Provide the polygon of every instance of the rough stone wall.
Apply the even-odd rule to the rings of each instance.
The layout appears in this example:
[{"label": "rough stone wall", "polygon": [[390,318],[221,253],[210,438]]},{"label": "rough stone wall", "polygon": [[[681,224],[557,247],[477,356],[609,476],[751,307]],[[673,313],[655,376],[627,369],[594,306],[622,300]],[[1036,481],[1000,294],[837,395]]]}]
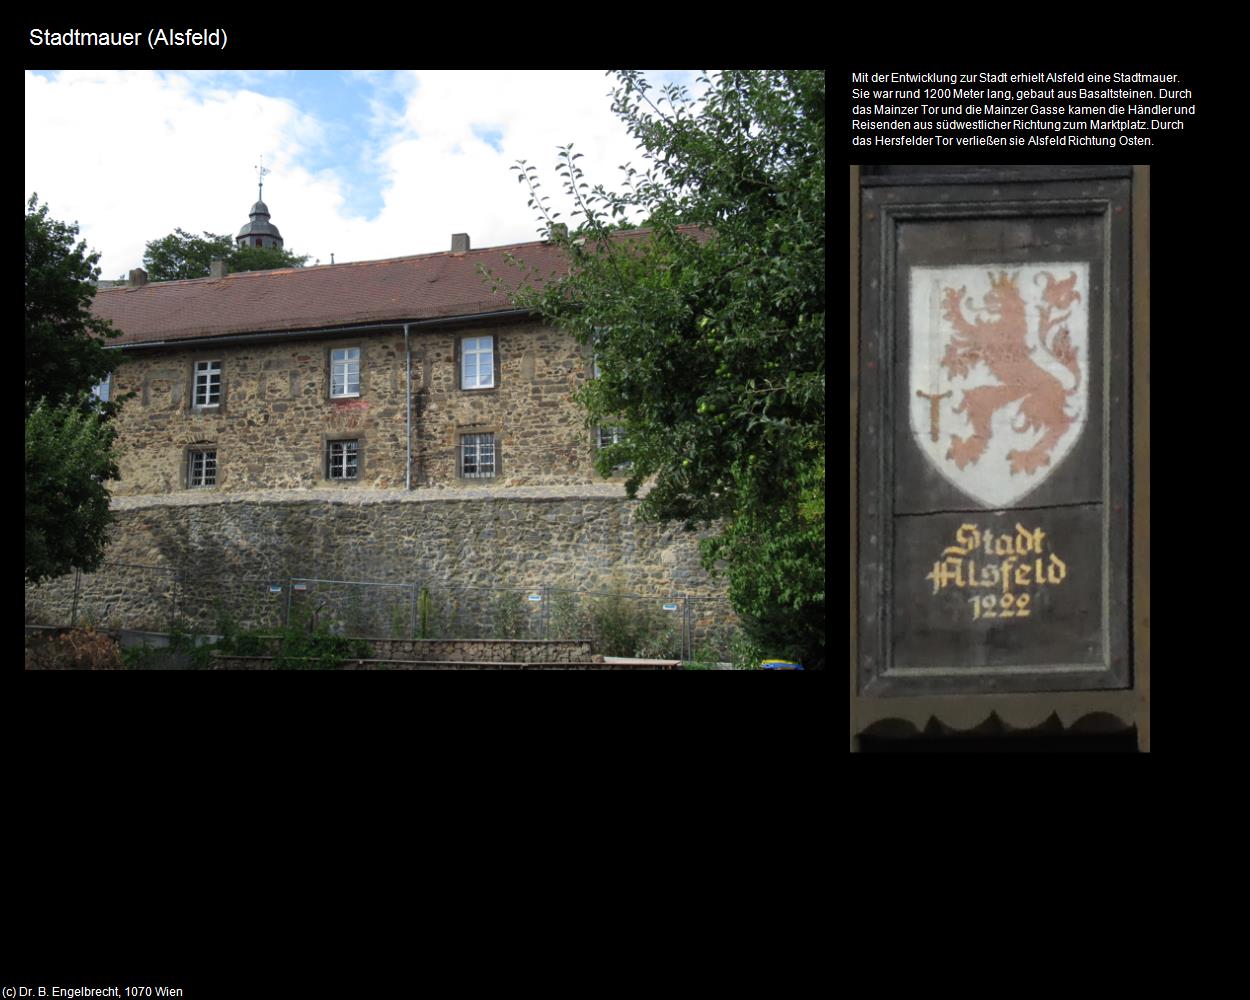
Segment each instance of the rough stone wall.
[{"label": "rough stone wall", "polygon": [[[458,452],[460,434],[492,430],[496,437],[499,474],[494,480],[473,480],[484,485],[510,486],[587,483],[597,480],[593,470],[593,436],[571,394],[587,379],[587,355],[572,338],[535,322],[505,327],[480,327],[422,336],[414,352],[414,385],[419,389],[414,447],[417,451],[419,485],[454,485],[459,481]],[[469,390],[458,389],[457,343],[463,336],[495,336],[496,388]]]},{"label": "rough stone wall", "polygon": [[[595,659],[593,644],[590,640],[549,641],[527,640],[473,640],[457,639],[435,640],[376,638],[367,638],[372,659],[394,661],[563,663],[591,661]],[[266,641],[263,655],[275,655],[280,640],[275,638]]]},{"label": "rough stone wall", "polygon": [[373,638],[369,640],[375,659],[388,660],[439,661],[568,663],[593,660],[593,651],[590,641],[562,641],[540,642],[524,640],[469,641],[461,640],[402,640]]},{"label": "rough stone wall", "polygon": [[[337,669],[348,670],[649,670],[674,669],[673,665],[614,663],[606,663],[595,661],[539,662],[472,662],[381,660],[349,660],[339,665]],[[216,656],[211,667],[217,670],[274,670],[271,657],[238,657]]]},{"label": "rough stone wall", "polygon": [[[276,488],[352,490],[403,487],[405,479],[405,361],[402,331],[382,331],[339,338],[125,353],[114,377],[115,391],[137,393],[123,408],[118,422],[120,482],[112,486],[115,497],[187,491],[187,448],[193,445],[216,447],[219,493]],[[586,378],[585,352],[571,338],[536,323],[411,331],[413,408],[412,433],[414,486],[459,486],[459,437],[464,433],[494,432],[499,474],[470,482],[482,487],[593,483],[593,436],[571,394]],[[458,344],[464,336],[494,336],[497,377],[493,389],[458,389]],[[329,399],[329,350],[343,347],[361,348],[361,397]],[[331,481],[326,474],[326,439],[335,437],[361,440],[360,480],[353,482]],[[222,403],[216,410],[192,406],[195,361],[221,361]]]},{"label": "rough stone wall", "polygon": [[[537,487],[488,490],[316,490],[310,495],[285,493],[212,495],[201,490],[164,498],[114,499],[116,518],[104,571],[82,578],[77,614],[116,627],[164,629],[176,614],[198,628],[213,631],[219,606],[245,627],[280,625],[289,602],[349,622],[353,611],[376,614],[357,635],[412,634],[386,627],[394,614],[407,626],[413,591],[384,586],[403,583],[429,588],[436,606],[437,636],[470,638],[491,636],[498,591],[507,590],[517,599],[521,615],[538,615],[545,606],[525,603],[521,592],[545,588],[584,592],[614,590],[657,598],[678,595],[723,599],[724,581],[712,578],[700,567],[696,535],[674,527],[637,521],[637,501],[626,500],[619,484],[574,488]],[[75,582],[72,575],[26,590],[26,621],[46,624],[69,623]],[[732,618],[724,600],[696,601],[698,615],[724,623]],[[373,581],[373,587],[313,583],[297,595],[288,584],[293,577],[324,581]],[[535,637],[533,628],[510,634]]]}]

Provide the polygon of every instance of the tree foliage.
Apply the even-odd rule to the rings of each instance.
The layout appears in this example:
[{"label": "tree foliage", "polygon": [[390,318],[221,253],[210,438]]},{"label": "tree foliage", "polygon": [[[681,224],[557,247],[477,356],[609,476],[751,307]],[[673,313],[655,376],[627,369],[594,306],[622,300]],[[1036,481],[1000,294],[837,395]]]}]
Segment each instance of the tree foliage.
[{"label": "tree foliage", "polygon": [[49,218],[47,205],[39,207],[33,194],[25,209],[25,310],[26,314],[25,433],[25,579],[36,583],[76,568],[94,570],[102,558],[109,519],[109,497],[104,483],[118,476],[111,449],[115,433],[110,422],[122,399],[103,403],[92,394],[92,388],[106,378],[115,363],[104,342],[120,332],[90,312],[99,254],[87,254],[85,240],[74,244],[79,228]]},{"label": "tree foliage", "polygon": [[[824,72],[815,71],[728,71],[698,78],[704,93],[693,99],[682,87],[665,86],[656,99],[640,72],[619,72],[612,103],[649,162],[641,172],[627,163],[620,192],[589,184],[572,144],[561,149],[557,169],[572,205],[572,235],[560,228],[535,168],[522,161],[516,168],[549,239],[565,247],[574,264],[567,279],[518,295],[518,303],[535,307],[549,320],[592,346],[602,374],[579,393],[591,424],[622,426],[626,437],[597,456],[598,471],[631,461],[627,490],[633,497],[645,481],[655,479],[640,506],[643,516],[721,530],[703,546],[708,567],[723,559],[732,601],[753,636],[775,653],[823,662],[824,548]],[[619,223],[645,217],[646,233],[621,234]]]},{"label": "tree foliage", "polygon": [[109,521],[109,495],[104,482],[119,478],[112,452],[115,434],[114,425],[100,414],[85,412],[72,405],[52,406],[41,400],[25,420],[25,578],[32,583],[64,574],[75,568],[94,571],[102,560]]},{"label": "tree foliage", "polygon": [[230,272],[258,271],[293,267],[300,268],[306,265],[310,255],[296,255],[284,249],[274,248],[241,247],[234,250],[227,259]]},{"label": "tree foliage", "polygon": [[170,281],[207,277],[210,272],[210,262],[214,259],[228,259],[235,249],[233,238],[225,234],[213,234],[206,231],[200,238],[178,227],[172,234],[146,243],[143,264],[150,281]]},{"label": "tree foliage", "polygon": [[143,265],[151,281],[185,280],[210,276],[210,262],[215,259],[225,260],[231,272],[264,270],[291,267],[303,267],[309,259],[308,255],[296,255],[284,249],[274,248],[236,247],[234,238],[225,234],[215,234],[205,231],[200,237],[178,228],[172,233],[146,244]]},{"label": "tree foliage", "polygon": [[70,402],[90,408],[90,389],[106,377],[115,361],[105,347],[105,341],[120,334],[108,322],[93,315],[91,309],[99,254],[86,254],[86,242],[73,243],[79,228],[48,218],[48,205],[37,207],[37,195],[32,195],[25,208],[25,409],[28,416],[41,398],[54,405]]}]

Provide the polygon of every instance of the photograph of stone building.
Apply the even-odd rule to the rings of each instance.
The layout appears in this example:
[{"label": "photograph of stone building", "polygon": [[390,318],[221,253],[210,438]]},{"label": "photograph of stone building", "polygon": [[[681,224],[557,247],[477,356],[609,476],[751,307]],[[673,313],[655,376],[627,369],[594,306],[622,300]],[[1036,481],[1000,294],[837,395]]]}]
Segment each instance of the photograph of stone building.
[{"label": "photograph of stone building", "polygon": [[[640,523],[624,488],[624,469],[606,480],[593,469],[595,451],[621,433],[616,427],[590,427],[572,394],[595,374],[591,350],[511,302],[521,272],[508,258],[519,260],[540,280],[568,272],[560,248],[542,240],[504,247],[472,248],[468,234],[454,234],[447,250],[391,259],[236,273],[215,262],[210,277],[154,283],[141,271],[97,291],[92,309],[123,332],[109,344],[118,364],[100,393],[114,399],[129,395],[116,420],[119,480],[110,484],[115,523],[102,571],[27,588],[27,619],[59,625],[83,616],[125,628],[156,628],[171,616],[208,629],[223,607],[244,625],[280,621],[312,585],[292,580],[339,582],[334,601],[368,599],[372,634],[388,628],[385,587],[425,588],[439,595],[446,633],[485,634],[498,592],[533,594],[524,612],[538,614],[543,594],[626,592],[683,620],[671,633],[682,638],[728,624],[732,618],[721,584],[700,567],[696,535],[677,526]],[[281,247],[281,233],[260,199],[236,240]]]}]

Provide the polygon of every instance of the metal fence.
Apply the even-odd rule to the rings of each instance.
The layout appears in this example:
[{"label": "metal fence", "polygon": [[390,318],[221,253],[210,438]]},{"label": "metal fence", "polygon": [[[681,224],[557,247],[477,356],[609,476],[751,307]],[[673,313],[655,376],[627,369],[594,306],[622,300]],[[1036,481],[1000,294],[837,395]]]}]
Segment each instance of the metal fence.
[{"label": "metal fence", "polygon": [[436,581],[412,582],[337,580],[297,577],[244,577],[202,569],[192,571],[110,562],[93,574],[78,573],[26,590],[26,619],[29,624],[79,625],[164,631],[174,627],[217,634],[229,627],[256,630],[299,624],[354,636],[406,638],[441,638],[592,639],[598,652],[608,655],[729,660],[737,621],[727,599],[683,595],[653,596],[614,591],[538,588],[451,586]]}]

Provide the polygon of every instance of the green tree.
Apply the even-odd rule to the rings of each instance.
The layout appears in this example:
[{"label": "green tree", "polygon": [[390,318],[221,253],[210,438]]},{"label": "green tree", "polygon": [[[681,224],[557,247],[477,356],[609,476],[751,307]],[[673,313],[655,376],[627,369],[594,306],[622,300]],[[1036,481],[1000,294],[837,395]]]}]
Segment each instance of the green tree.
[{"label": "green tree", "polygon": [[305,266],[310,255],[296,255],[284,249],[272,248],[241,247],[234,250],[228,258],[230,272],[256,271]]},{"label": "green tree", "polygon": [[308,255],[296,255],[284,249],[272,248],[236,247],[233,237],[225,234],[214,234],[206,231],[199,237],[179,228],[173,233],[145,244],[143,265],[151,281],[169,281],[207,277],[210,273],[210,262],[215,259],[226,260],[231,272],[264,270],[291,267],[303,267],[309,259]]},{"label": "green tree", "polygon": [[108,322],[94,316],[91,311],[99,254],[86,254],[86,242],[73,243],[79,228],[48,218],[48,205],[37,207],[37,195],[32,195],[25,208],[25,410],[28,417],[40,399],[47,399],[52,406],[68,402],[91,409],[90,389],[105,379],[116,360],[105,348],[105,341],[120,334]]},{"label": "green tree", "polygon": [[40,400],[25,421],[25,579],[35,584],[64,574],[76,568],[92,572],[102,561],[110,519],[109,496],[105,482],[119,477],[112,451],[115,433],[112,423],[97,413],[87,413],[72,405],[52,406]]},{"label": "green tree", "polygon": [[85,240],[74,244],[79,228],[49,218],[47,205],[39,207],[34,194],[26,205],[25,254],[26,367],[25,380],[25,579],[36,583],[76,568],[93,570],[102,559],[109,519],[109,498],[104,483],[118,476],[111,450],[115,433],[109,421],[123,401],[117,397],[106,404],[93,395],[91,389],[106,378],[115,361],[104,342],[120,332],[90,313],[99,254],[87,254]]},{"label": "green tree", "polygon": [[[654,100],[651,87],[638,72],[619,72],[612,103],[648,161],[642,172],[626,163],[619,193],[588,183],[572,144],[561,149],[557,169],[572,205],[572,235],[558,225],[535,168],[522,161],[515,168],[551,241],[564,246],[575,264],[567,279],[518,294],[517,303],[537,308],[547,320],[592,345],[602,374],[579,393],[591,423],[624,427],[625,439],[599,452],[598,471],[631,461],[628,494],[655,478],[639,509],[649,519],[682,521],[687,528],[721,526],[702,548],[706,566],[727,572],[731,599],[753,638],[768,652],[823,664],[824,626],[824,90],[823,71],[731,71],[698,78],[704,93],[693,99],[682,87],[666,86]],[[632,237],[619,231],[619,222],[644,217],[649,230]]]},{"label": "green tree", "polygon": [[206,277],[210,274],[210,262],[214,259],[228,259],[235,250],[234,240],[229,235],[204,232],[200,238],[179,228],[170,235],[146,243],[143,264],[150,281],[163,281],[182,280]]}]

